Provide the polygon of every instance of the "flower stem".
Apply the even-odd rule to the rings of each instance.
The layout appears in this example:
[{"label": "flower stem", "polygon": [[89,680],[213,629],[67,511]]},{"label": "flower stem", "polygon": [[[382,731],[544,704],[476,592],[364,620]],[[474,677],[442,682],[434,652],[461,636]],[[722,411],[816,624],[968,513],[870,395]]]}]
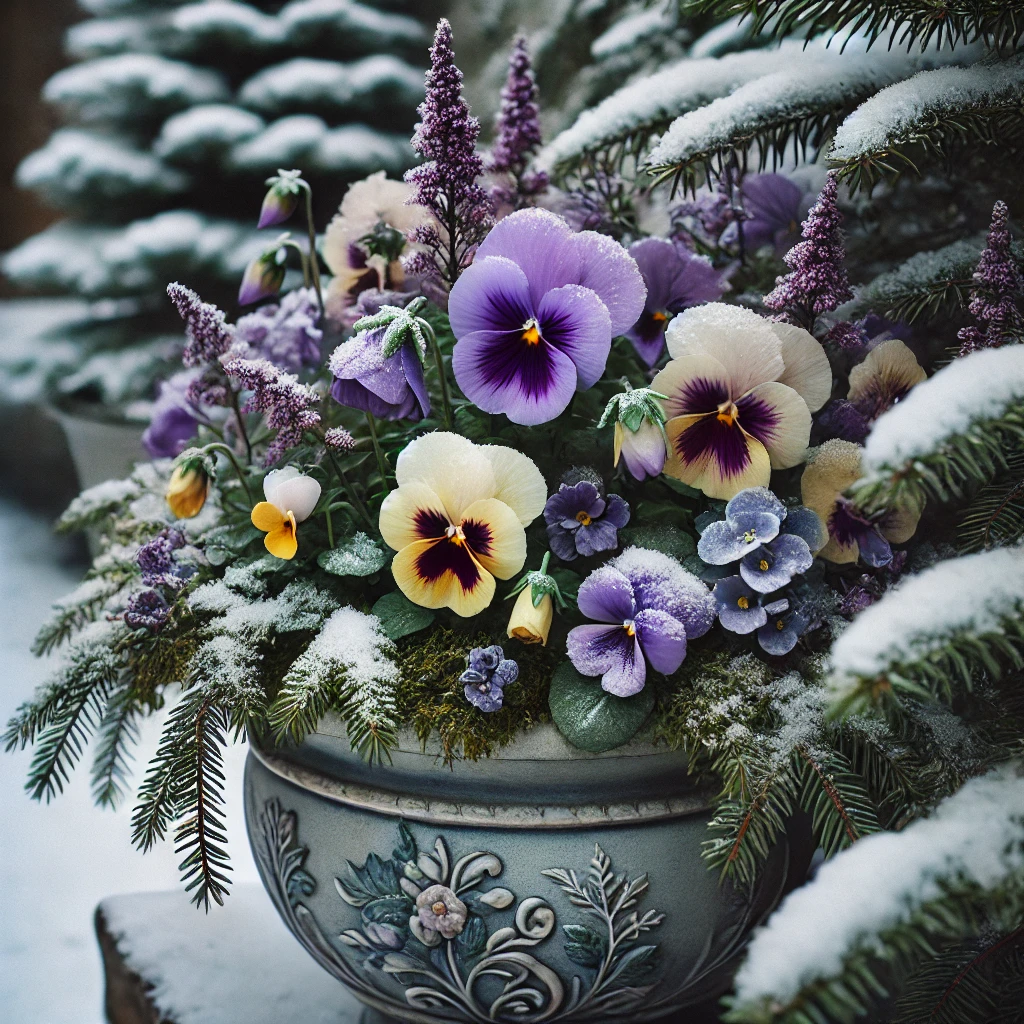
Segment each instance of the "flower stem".
[{"label": "flower stem", "polygon": [[239,432],[245,446],[247,463],[251,464],[252,460],[252,447],[244,422],[238,399],[238,393],[229,385],[227,389],[228,392],[230,405],[234,413]]},{"label": "flower stem", "polygon": [[205,453],[209,453],[215,451],[223,452],[228,458],[234,468],[239,479],[245,491],[247,499],[251,507],[253,503],[252,495],[243,471],[234,454],[228,445],[220,442],[212,442],[201,449]]},{"label": "flower stem", "polygon": [[441,389],[443,413],[445,425],[449,431],[453,428],[453,420],[450,394],[446,377],[442,353],[434,330],[426,321],[420,320],[428,335],[431,348],[433,352]]},{"label": "flower stem", "polygon": [[288,240],[282,243],[284,247],[288,247],[292,248],[298,253],[303,276],[304,286],[307,289],[310,285],[310,277],[309,260],[306,253],[299,244],[291,240]]},{"label": "flower stem", "polygon": [[303,182],[307,223],[309,239],[309,261],[313,284],[317,295],[320,312],[323,317],[325,307],[322,292],[316,243],[316,234],[312,203],[312,191],[308,183]]},{"label": "flower stem", "polygon": [[370,435],[376,458],[385,496],[390,490],[387,478],[387,461],[377,435],[375,420],[372,413],[366,411],[366,416]]},{"label": "flower stem", "polygon": [[330,549],[334,549],[335,545],[331,512],[330,507],[325,508],[325,515],[328,535],[329,545]]},{"label": "flower stem", "polygon": [[367,524],[373,533],[379,532],[377,527],[365,505],[355,492],[343,469],[342,469],[333,452],[328,449],[327,454],[339,479],[347,494],[351,504]]}]

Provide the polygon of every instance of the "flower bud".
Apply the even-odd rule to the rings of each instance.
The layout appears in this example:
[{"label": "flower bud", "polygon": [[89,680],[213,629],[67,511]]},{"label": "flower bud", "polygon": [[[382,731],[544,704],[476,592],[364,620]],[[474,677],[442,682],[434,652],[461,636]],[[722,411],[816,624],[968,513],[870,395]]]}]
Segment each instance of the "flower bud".
[{"label": "flower bud", "polygon": [[614,465],[618,466],[621,457],[629,473],[637,480],[644,480],[647,476],[656,477],[662,472],[667,456],[667,443],[661,426],[645,419],[636,430],[631,430],[622,422],[616,422],[614,430]]},{"label": "flower bud", "polygon": [[533,600],[533,588],[528,584],[520,592],[515,604],[509,621],[507,635],[528,644],[539,643],[546,646],[553,618],[553,602],[550,594],[543,594],[539,603],[535,608]]},{"label": "flower bud", "polygon": [[288,171],[279,170],[278,174],[266,180],[269,189],[264,198],[257,227],[261,229],[282,223],[290,217],[298,205],[300,194],[304,184],[297,170]]},{"label": "flower bud", "polygon": [[280,248],[265,253],[250,262],[245,270],[239,292],[238,301],[240,305],[248,305],[265,298],[277,295],[283,283],[286,271],[284,249]]},{"label": "flower bud", "polygon": [[180,519],[196,517],[203,508],[210,488],[210,479],[200,460],[191,460],[182,463],[175,467],[171,475],[166,495],[167,502],[174,515]]}]

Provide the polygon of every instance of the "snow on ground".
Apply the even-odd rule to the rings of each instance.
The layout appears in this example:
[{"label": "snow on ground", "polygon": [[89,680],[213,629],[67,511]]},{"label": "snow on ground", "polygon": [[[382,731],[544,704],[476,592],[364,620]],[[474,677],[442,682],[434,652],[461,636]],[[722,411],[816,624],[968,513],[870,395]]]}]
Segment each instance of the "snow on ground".
[{"label": "snow on ground", "polygon": [[[130,846],[130,801],[116,812],[100,811],[91,804],[87,771],[80,771],[62,796],[48,806],[30,801],[21,788],[32,753],[0,754],[0,890],[4,895],[0,951],[0,1018],[7,1024],[98,1024],[103,1019],[101,963],[92,928],[92,916],[98,901],[113,894],[174,889],[164,900],[178,900],[189,912],[188,898],[179,888],[175,853],[167,843],[143,857]],[[0,500],[0,717],[4,721],[47,675],[47,668],[28,651],[34,632],[54,601],[78,584],[79,571],[59,565],[55,543],[45,523]],[[236,883],[256,882],[257,876],[245,836],[242,809],[243,747],[230,748],[226,761],[229,831]],[[137,756],[137,777],[155,749],[162,718],[146,722]],[[223,930],[223,923],[195,912],[193,941],[202,944]]]}]

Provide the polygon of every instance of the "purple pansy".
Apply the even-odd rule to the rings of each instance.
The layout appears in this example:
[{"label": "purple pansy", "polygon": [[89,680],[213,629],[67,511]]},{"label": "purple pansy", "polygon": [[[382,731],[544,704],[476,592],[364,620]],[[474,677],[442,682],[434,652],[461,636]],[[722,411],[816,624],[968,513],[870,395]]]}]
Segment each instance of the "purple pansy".
[{"label": "purple pansy", "polygon": [[602,675],[602,689],[623,698],[639,692],[645,686],[647,665],[666,675],[676,671],[686,656],[687,640],[703,635],[714,622],[715,604],[705,586],[668,555],[644,549],[632,548],[592,573],[579,588],[578,605],[581,612],[598,624],[577,626],[569,632],[566,648],[573,666],[584,675]]},{"label": "purple pansy", "polygon": [[887,567],[892,561],[893,553],[889,541],[883,536],[879,524],[864,517],[853,503],[840,495],[827,525],[833,538],[841,545],[856,545],[861,559],[866,564],[875,568]]},{"label": "purple pansy", "polygon": [[561,484],[559,490],[548,499],[544,509],[549,545],[553,553],[564,561],[572,561],[579,555],[586,557],[600,552],[614,550],[618,543],[617,531],[626,525],[630,518],[629,505],[619,495],[613,494],[603,497],[595,483],[586,480],[573,484]]},{"label": "purple pansy", "polygon": [[720,580],[714,585],[713,596],[717,604],[719,620],[724,628],[731,632],[743,635],[753,632],[767,623],[767,612],[761,603],[763,595],[754,590],[739,576],[731,576]]},{"label": "purple pansy", "polygon": [[636,261],[647,289],[647,297],[641,316],[626,333],[641,358],[648,367],[653,367],[665,351],[665,325],[674,315],[686,308],[718,300],[727,288],[725,275],[714,268],[709,260],[690,251],[680,244],[664,239],[650,237],[635,243],[629,248],[629,253]]},{"label": "purple pansy", "polygon": [[519,671],[517,662],[512,659],[505,659],[501,646],[493,645],[486,648],[473,648],[468,657],[468,667],[458,678],[464,685],[464,693],[467,700],[481,711],[492,712],[502,708],[504,687],[516,681]]},{"label": "purple pansy", "polygon": [[383,355],[382,346],[385,327],[361,332],[338,347],[330,358],[329,367],[335,379],[330,394],[342,405],[368,412],[379,418],[390,420],[407,419],[416,422],[430,413],[430,403],[419,356],[413,348],[414,342],[409,341],[388,358]]},{"label": "purple pansy", "polygon": [[178,373],[160,384],[158,396],[152,407],[150,424],[142,435],[142,443],[152,458],[174,458],[186,449],[196,435],[200,420],[196,409],[188,400],[189,391],[198,374],[193,370],[186,370]]},{"label": "purple pansy", "polygon": [[628,330],[642,313],[646,291],[639,268],[625,249],[611,238],[590,231],[574,234],[563,218],[543,209],[524,209],[511,214],[496,225],[480,245],[474,261],[452,288],[449,303],[450,324],[457,339],[452,360],[454,375],[464,394],[484,412],[505,414],[515,423],[532,425],[550,421],[564,411],[576,390],[586,390],[601,378],[614,336]]},{"label": "purple pansy", "polygon": [[[744,244],[748,251],[752,252],[771,244],[777,252],[785,251],[798,241],[801,221],[806,214],[808,194],[789,178],[779,173],[764,173],[747,176],[742,183],[741,192],[745,217],[742,223]],[[726,227],[719,240],[722,246],[736,245],[739,238],[739,224],[735,220]]]},{"label": "purple pansy", "polygon": [[807,615],[798,609],[791,607],[788,599],[782,598],[765,606],[767,622],[757,630],[758,643],[766,653],[776,656],[781,656],[788,653],[794,648],[800,637],[807,629],[811,621]]}]

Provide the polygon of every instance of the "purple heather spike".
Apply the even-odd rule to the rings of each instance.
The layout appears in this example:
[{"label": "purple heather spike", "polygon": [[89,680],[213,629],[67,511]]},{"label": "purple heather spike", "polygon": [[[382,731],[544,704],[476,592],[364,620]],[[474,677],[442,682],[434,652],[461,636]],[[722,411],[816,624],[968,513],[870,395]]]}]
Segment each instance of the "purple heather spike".
[{"label": "purple heather spike", "polygon": [[182,357],[185,366],[191,367],[214,362],[230,348],[234,339],[234,327],[225,322],[225,314],[214,305],[203,302],[193,290],[175,282],[167,286],[167,293],[185,322],[187,341]]},{"label": "purple heather spike", "polygon": [[793,247],[784,258],[791,273],[777,279],[775,289],[764,297],[764,305],[769,309],[786,315],[799,326],[812,327],[817,316],[833,310],[853,297],[845,268],[845,252],[840,227],[842,216],[837,206],[837,179],[833,171],[828,177],[816,204],[810,210],[802,228],[803,240]]},{"label": "purple heather spike", "polygon": [[970,312],[981,325],[962,328],[958,335],[961,342],[961,356],[982,348],[999,347],[1010,338],[1024,333],[1024,322],[1017,301],[1024,290],[1024,279],[1011,251],[1011,237],[1008,225],[1009,211],[1005,202],[997,201],[994,207],[986,248],[982,253],[973,278],[975,286],[971,293]]},{"label": "purple heather spike", "polygon": [[426,75],[426,98],[418,109],[421,119],[412,138],[412,146],[425,162],[407,172],[404,178],[415,190],[408,202],[426,207],[438,222],[414,228],[409,235],[410,240],[425,248],[407,259],[406,268],[410,273],[443,279],[450,287],[471,260],[474,248],[484,237],[492,222],[490,199],[476,180],[483,172],[483,161],[476,151],[480,128],[478,120],[470,115],[469,107],[462,95],[463,74],[455,64],[450,23],[442,18],[438,24],[430,54],[431,66]]}]

